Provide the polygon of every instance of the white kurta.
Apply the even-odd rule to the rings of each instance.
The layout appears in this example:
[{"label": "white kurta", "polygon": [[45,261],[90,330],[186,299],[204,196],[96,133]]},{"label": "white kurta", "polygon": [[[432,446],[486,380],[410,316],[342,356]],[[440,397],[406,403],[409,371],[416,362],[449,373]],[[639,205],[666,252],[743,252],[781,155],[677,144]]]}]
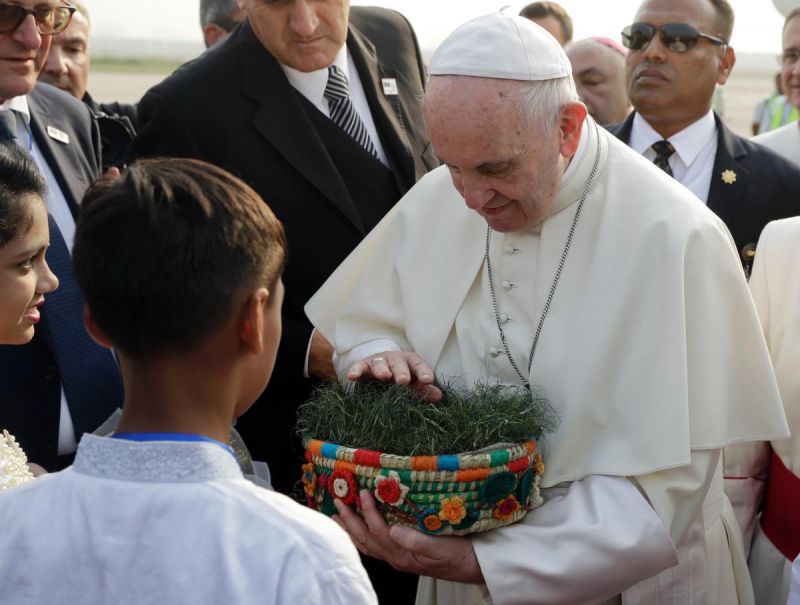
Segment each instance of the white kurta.
[{"label": "white kurta", "polygon": [[[792,438],[772,442],[772,448],[789,471],[800,477],[800,216],[768,223],[761,235],[755,259],[750,284],[774,366]],[[750,565],[757,602],[763,604],[784,603],[788,594],[791,575],[791,562],[776,549],[757,524],[750,557]],[[797,124],[789,124],[797,131]]]},{"label": "white kurta", "polygon": [[767,147],[780,155],[793,162],[800,164],[800,127],[797,122],[792,122],[781,127],[753,137],[753,141]]},{"label": "white kurta", "polygon": [[[533,363],[530,382],[540,387],[560,416],[559,427],[549,440],[542,484],[549,502],[518,524],[472,538],[488,586],[421,582],[420,602],[480,603],[487,594],[497,603],[582,603],[622,597],[625,603],[737,603],[753,599],[737,529],[722,489],[718,451],[726,444],[787,434],[772,368],[734,246],[725,225],[679,184],[588,121],[589,145],[555,201],[553,210],[536,234],[493,234],[491,255],[500,308],[512,353],[522,368],[582,191],[599,148],[600,160]],[[482,376],[518,383],[503,353],[486,288],[487,278],[483,262],[486,223],[467,209],[444,167],[425,176],[336,271],[305,308],[313,323],[333,342],[340,356],[377,338],[417,352],[443,377],[460,376],[468,383]],[[657,512],[663,526],[660,539],[648,531],[647,510]],[[676,562],[662,546],[670,541],[677,546],[678,566],[642,583]],[[620,503],[619,515],[609,514],[607,500]],[[618,487],[634,485],[638,501]],[[750,404],[757,398],[765,404],[756,411]]]},{"label": "white kurta", "polygon": [[69,605],[132,604],[219,604],[378,603],[350,539],[333,521],[294,502],[281,494],[256,487],[244,479],[233,456],[215,444],[198,442],[137,442],[86,435],[80,443],[74,466],[15,489],[0,497],[0,601],[17,605],[49,603]]}]

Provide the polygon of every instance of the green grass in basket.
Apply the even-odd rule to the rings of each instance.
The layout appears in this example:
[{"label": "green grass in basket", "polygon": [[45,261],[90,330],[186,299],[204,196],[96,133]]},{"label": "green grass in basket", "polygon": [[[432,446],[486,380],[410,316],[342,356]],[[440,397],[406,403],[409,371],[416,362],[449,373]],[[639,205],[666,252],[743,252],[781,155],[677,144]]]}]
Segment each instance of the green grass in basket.
[{"label": "green grass in basket", "polygon": [[423,400],[407,386],[374,381],[360,383],[347,391],[337,382],[326,383],[316,389],[310,400],[301,406],[298,415],[298,431],[305,436],[346,446],[374,450],[401,455],[434,455],[463,453],[499,443],[523,442],[532,436],[543,437],[555,427],[556,417],[546,400],[521,388],[494,384],[478,383],[469,391],[456,388],[451,380],[441,385],[444,395],[440,402],[434,403]]}]

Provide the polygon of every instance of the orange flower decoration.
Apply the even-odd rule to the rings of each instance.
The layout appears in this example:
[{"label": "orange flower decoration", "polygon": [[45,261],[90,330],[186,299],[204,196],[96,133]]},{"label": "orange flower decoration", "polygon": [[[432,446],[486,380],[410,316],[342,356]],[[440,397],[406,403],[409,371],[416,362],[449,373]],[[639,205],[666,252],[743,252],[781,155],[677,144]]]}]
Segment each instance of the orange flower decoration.
[{"label": "orange flower decoration", "polygon": [[457,496],[454,496],[450,498],[445,498],[441,501],[440,506],[441,507],[438,515],[441,520],[446,521],[453,525],[459,524],[467,515],[467,511],[463,499]]},{"label": "orange flower decoration", "polygon": [[302,466],[302,480],[304,487],[305,494],[313,499],[317,485],[317,477],[313,463],[308,463],[303,465]]}]

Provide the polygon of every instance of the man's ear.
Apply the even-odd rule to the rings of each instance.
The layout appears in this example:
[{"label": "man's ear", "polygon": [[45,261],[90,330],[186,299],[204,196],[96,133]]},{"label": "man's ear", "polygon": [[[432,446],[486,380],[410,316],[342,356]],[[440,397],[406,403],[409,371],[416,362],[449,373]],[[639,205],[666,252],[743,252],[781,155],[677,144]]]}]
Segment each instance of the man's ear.
[{"label": "man's ear", "polygon": [[202,28],[203,34],[206,47],[209,48],[222,38],[229,34],[228,32],[218,25],[213,23],[209,23]]},{"label": "man's ear", "polygon": [[716,81],[718,85],[724,85],[726,82],[735,64],[736,58],[734,49],[729,46],[727,46],[721,59],[718,68],[718,72]]},{"label": "man's ear", "polygon": [[97,325],[94,320],[90,309],[87,304],[84,304],[83,311],[83,320],[88,333],[96,343],[103,347],[111,349],[113,345],[107,337]]},{"label": "man's ear", "polygon": [[559,127],[561,131],[561,137],[560,154],[564,157],[568,158],[573,156],[576,152],[579,145],[582,130],[588,112],[586,107],[582,102],[574,101],[567,104],[562,111]]},{"label": "man's ear", "polygon": [[240,333],[240,338],[243,345],[251,352],[255,354],[260,354],[264,348],[264,315],[270,299],[270,292],[265,288],[259,288],[252,292],[245,302],[242,314]]}]

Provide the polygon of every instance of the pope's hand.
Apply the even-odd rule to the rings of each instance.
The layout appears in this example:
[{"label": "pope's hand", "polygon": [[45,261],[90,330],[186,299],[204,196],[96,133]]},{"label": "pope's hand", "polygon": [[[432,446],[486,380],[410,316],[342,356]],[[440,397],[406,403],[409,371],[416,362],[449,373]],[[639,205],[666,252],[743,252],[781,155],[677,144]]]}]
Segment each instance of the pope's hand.
[{"label": "pope's hand", "polygon": [[360,496],[364,519],[352,509],[335,498],[334,503],[339,514],[333,517],[350,536],[357,549],[363,554],[384,560],[400,571],[463,583],[484,583],[483,576],[471,542],[468,538],[451,536],[433,537],[407,527],[395,525],[389,528],[379,511],[369,491],[361,490]]},{"label": "pope's hand", "polygon": [[379,354],[370,356],[352,365],[348,371],[347,378],[353,382],[363,378],[373,378],[383,381],[393,380],[399,384],[405,384],[417,391],[429,401],[439,401],[442,396],[441,390],[433,384],[434,380],[434,373],[430,366],[417,353],[402,351],[386,351]]}]

